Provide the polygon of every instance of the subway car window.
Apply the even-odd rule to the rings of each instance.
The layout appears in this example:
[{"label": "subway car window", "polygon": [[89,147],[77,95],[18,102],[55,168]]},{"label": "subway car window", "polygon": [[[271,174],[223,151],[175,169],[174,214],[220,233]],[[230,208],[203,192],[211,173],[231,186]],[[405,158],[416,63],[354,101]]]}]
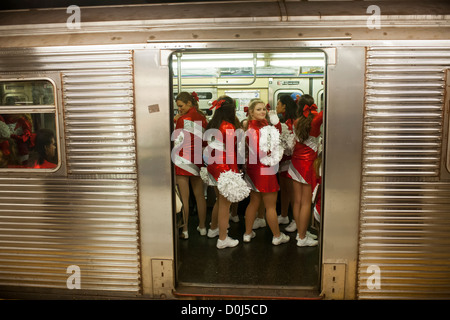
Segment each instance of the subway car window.
[{"label": "subway car window", "polygon": [[19,171],[28,170],[56,170],[59,165],[57,145],[55,90],[53,83],[48,80],[39,79],[39,80],[14,81],[10,80],[0,82],[1,103],[0,108],[0,171],[7,170]]}]

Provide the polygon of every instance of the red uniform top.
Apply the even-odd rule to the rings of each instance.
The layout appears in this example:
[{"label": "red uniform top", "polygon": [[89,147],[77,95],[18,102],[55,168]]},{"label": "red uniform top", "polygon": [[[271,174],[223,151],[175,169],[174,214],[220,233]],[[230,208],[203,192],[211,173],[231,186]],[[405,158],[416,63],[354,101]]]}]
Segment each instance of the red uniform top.
[{"label": "red uniform top", "polygon": [[175,163],[176,175],[198,176],[203,163],[202,157],[203,137],[204,130],[206,129],[207,123],[206,118],[197,111],[195,107],[191,107],[187,113],[183,115],[177,120],[175,129],[182,129],[182,131],[184,138],[180,149],[178,155],[175,155]]},{"label": "red uniform top", "polygon": [[[222,121],[218,130],[222,134],[218,136],[214,136],[216,140],[207,146],[212,149],[207,167],[208,172],[214,179],[215,181],[209,180],[211,185],[216,185],[220,174],[227,171],[240,172],[237,163],[237,149],[236,151],[237,140],[235,136],[235,126],[227,121]],[[232,142],[233,150],[229,149],[230,145],[230,141]]]},{"label": "red uniform top", "polygon": [[[298,182],[312,185],[315,181],[313,163],[317,156],[319,144],[320,127],[323,121],[323,112],[318,113],[314,111],[310,111],[315,115],[312,121],[308,139],[302,142],[296,142],[288,171],[290,177]],[[294,123],[294,127],[298,124],[298,119]]]},{"label": "red uniform top", "polygon": [[[245,179],[254,192],[276,192],[279,190],[279,186],[276,175],[277,171],[277,168],[271,167],[263,164],[260,160],[260,129],[268,125],[267,120],[249,120],[247,131],[252,130],[248,135],[249,154],[246,163],[246,174]],[[281,128],[281,124],[279,122],[276,127],[280,132]]]},{"label": "red uniform top", "polygon": [[49,169],[56,168],[57,164],[52,163],[47,161],[48,160],[43,160],[45,161],[41,164],[38,164],[37,160],[32,168],[39,169]]},{"label": "red uniform top", "polygon": [[[293,152],[292,159],[303,160],[313,160],[317,157],[318,143],[318,138],[320,134],[320,128],[323,122],[323,110],[319,113],[314,111],[310,111],[315,115],[312,121],[308,139],[302,142],[297,141]],[[294,127],[298,124],[298,118],[294,123]]]}]

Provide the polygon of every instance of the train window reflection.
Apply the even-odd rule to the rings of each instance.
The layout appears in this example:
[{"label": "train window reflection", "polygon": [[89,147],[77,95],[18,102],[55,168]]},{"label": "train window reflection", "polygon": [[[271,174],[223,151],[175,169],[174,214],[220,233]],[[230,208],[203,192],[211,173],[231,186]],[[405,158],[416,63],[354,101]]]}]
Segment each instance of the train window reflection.
[{"label": "train window reflection", "polygon": [[56,170],[59,163],[58,157],[55,95],[55,89],[51,80],[40,80],[12,81],[0,81],[0,95],[1,99],[0,112],[0,170],[16,171],[42,169]]}]

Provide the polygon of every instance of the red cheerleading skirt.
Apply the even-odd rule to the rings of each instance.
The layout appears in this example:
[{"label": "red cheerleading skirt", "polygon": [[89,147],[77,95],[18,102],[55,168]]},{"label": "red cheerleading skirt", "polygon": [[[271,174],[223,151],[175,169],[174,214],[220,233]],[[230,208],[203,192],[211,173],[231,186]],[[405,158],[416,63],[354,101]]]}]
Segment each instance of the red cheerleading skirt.
[{"label": "red cheerleading skirt", "polygon": [[[244,179],[252,190],[256,192],[261,192],[265,193],[278,192],[279,188],[278,180],[275,172],[272,174],[262,175],[261,172],[262,168],[257,167],[255,168],[247,167],[246,173]],[[271,168],[263,168],[269,170]]]},{"label": "red cheerleading skirt", "polygon": [[291,163],[291,159],[289,158],[288,160],[280,162],[279,165],[279,176],[282,177],[290,179],[292,179],[292,178],[288,171],[289,167]]},{"label": "red cheerleading skirt", "polygon": [[289,167],[288,172],[292,179],[301,183],[306,184],[313,185],[315,178],[314,168],[313,166],[314,160],[299,160],[293,158]]},{"label": "red cheerleading skirt", "polygon": [[[184,169],[179,167],[177,165],[173,166],[175,167],[175,173],[176,175],[189,176],[200,176],[200,170],[203,165],[200,165],[193,164],[189,165],[189,171],[185,170]],[[197,168],[197,169],[195,168],[196,166]]]}]

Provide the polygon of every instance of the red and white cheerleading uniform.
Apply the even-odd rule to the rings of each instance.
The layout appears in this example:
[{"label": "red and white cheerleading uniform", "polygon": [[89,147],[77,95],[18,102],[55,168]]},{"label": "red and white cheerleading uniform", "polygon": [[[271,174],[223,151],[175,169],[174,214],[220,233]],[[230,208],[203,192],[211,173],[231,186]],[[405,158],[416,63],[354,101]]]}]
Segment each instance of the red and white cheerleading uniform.
[{"label": "red and white cheerleading uniform", "polygon": [[[319,173],[318,177],[314,169],[312,189],[313,193],[313,196],[315,193],[315,200],[313,197],[314,205],[314,209],[313,211],[315,219],[319,222],[320,222],[321,204],[321,190],[322,178],[320,173]],[[318,169],[321,170],[321,169],[322,168]]]},{"label": "red and white cheerleading uniform", "polygon": [[[248,123],[247,134],[248,144],[248,155],[246,163],[246,173],[244,179],[253,191],[267,193],[279,191],[279,186],[276,174],[277,170],[276,166],[270,166],[262,164],[260,160],[260,129],[268,125],[267,120],[250,120]],[[281,126],[279,122],[275,127],[281,132]],[[256,162],[252,160],[252,157],[256,158]]]},{"label": "red and white cheerleading uniform", "polygon": [[[207,148],[211,148],[210,156],[208,159],[208,163],[207,168],[209,181],[207,182],[211,186],[217,186],[218,180],[221,173],[231,171],[239,173],[239,169],[237,163],[237,154],[236,147],[237,143],[235,135],[235,126],[227,121],[222,121],[218,130],[220,131],[221,135],[219,136],[215,136],[215,140],[208,144]],[[234,150],[227,150],[227,141],[233,141],[233,146]]]},{"label": "red and white cheerleading uniform", "polygon": [[[289,175],[295,180],[301,183],[313,185],[314,173],[313,163],[317,156],[317,152],[319,147],[319,143],[320,127],[323,121],[323,110],[319,113],[313,110],[314,117],[312,121],[308,139],[302,142],[297,141],[295,145],[291,160],[291,163],[288,170]],[[298,118],[294,123],[294,127],[298,124]]]},{"label": "red and white cheerleading uniform", "polygon": [[195,107],[191,107],[188,112],[180,117],[176,122],[176,129],[182,129],[183,139],[182,143],[180,147],[179,153],[175,155],[175,159],[173,159],[175,163],[175,171],[176,175],[195,176],[200,176],[200,169],[203,165],[202,151],[203,145],[203,134],[207,126],[207,122],[205,117],[197,111]]},{"label": "red and white cheerleading uniform", "polygon": [[[283,177],[292,179],[290,178],[293,178],[289,175],[288,171],[291,161],[292,155],[288,155],[284,154],[283,157],[280,162],[279,167],[280,176]],[[293,131],[293,125],[294,121],[291,119],[287,119],[285,122],[286,126],[287,124],[288,130],[292,133]]]}]

